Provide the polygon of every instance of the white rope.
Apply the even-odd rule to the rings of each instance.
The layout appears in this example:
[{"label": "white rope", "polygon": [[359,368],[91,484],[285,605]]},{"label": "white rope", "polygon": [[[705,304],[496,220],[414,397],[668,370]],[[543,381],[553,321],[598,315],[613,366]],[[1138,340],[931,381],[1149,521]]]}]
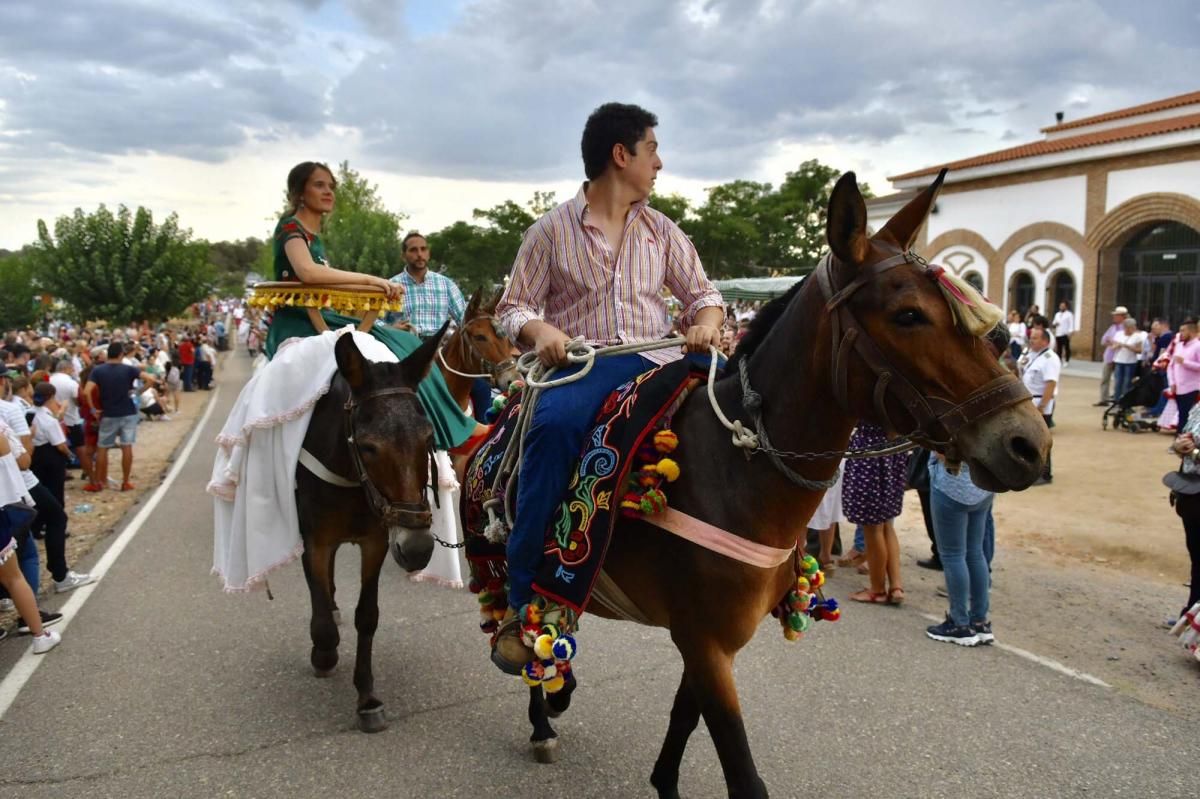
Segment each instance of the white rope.
[{"label": "white rope", "polygon": [[444,358],[443,352],[440,348],[437,352],[437,357],[441,367],[451,373],[461,377],[475,379],[489,379],[493,376],[489,374],[471,374],[462,372],[450,367]]}]

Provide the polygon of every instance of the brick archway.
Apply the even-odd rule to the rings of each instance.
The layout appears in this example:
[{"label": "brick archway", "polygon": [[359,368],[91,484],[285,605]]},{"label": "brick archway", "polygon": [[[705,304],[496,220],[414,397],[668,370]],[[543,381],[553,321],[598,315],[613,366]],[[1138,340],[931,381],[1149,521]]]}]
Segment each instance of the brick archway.
[{"label": "brick archway", "polygon": [[1168,221],[1179,222],[1200,231],[1200,201],[1186,195],[1171,193],[1153,193],[1136,197],[1121,204],[1103,216],[1087,236],[1088,246],[1097,251],[1121,247],[1142,227],[1154,221]]}]

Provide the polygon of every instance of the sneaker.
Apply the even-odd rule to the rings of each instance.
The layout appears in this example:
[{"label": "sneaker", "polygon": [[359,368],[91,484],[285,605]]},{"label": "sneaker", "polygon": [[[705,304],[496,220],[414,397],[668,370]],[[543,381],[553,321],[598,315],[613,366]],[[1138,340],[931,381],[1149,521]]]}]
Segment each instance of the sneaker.
[{"label": "sneaker", "polygon": [[58,632],[52,630],[44,631],[42,635],[34,637],[33,642],[33,653],[38,655],[46,653],[57,646],[61,641],[61,637]]},{"label": "sneaker", "polygon": [[969,626],[963,626],[955,625],[950,618],[946,617],[945,621],[938,625],[928,627],[926,631],[927,636],[933,640],[957,644],[961,646],[973,647],[979,643],[980,639],[976,631]]},{"label": "sneaker", "polygon": [[977,634],[979,643],[983,645],[991,644],[995,639],[990,621],[972,623],[971,628]]},{"label": "sneaker", "polygon": [[8,598],[0,599],[0,613],[12,612],[15,611],[15,605],[12,599]]},{"label": "sneaker", "polygon": [[[43,629],[58,623],[63,619],[63,614],[56,612],[49,612],[39,609],[39,612]],[[22,635],[29,635],[31,630],[27,622],[23,619],[19,621],[17,628],[18,633]]]},{"label": "sneaker", "polygon": [[61,593],[95,582],[95,578],[88,574],[80,574],[70,570],[63,580],[59,581],[54,581],[54,592]]},{"label": "sneaker", "polygon": [[104,486],[98,483],[91,482],[84,486],[83,490],[86,492],[99,492],[104,490]]},{"label": "sneaker", "polygon": [[918,559],[916,562],[918,567],[931,570],[939,571],[943,571],[943,566],[939,558],[935,557],[931,557],[926,559]]}]

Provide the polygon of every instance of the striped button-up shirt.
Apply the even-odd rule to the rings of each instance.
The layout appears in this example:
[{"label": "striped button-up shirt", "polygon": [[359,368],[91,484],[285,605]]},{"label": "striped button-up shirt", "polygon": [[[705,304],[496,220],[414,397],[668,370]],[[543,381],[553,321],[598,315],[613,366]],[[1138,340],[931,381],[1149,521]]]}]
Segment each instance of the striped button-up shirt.
[{"label": "striped button-up shirt", "polygon": [[[526,323],[540,319],[572,337],[582,336],[591,344],[639,343],[661,339],[670,334],[672,323],[661,289],[666,288],[681,302],[680,327],[685,331],[693,322],[698,311],[706,307],[724,307],[721,295],[706,276],[693,244],[671,219],[642,202],[635,205],[627,214],[619,252],[614,253],[604,233],[590,222],[584,184],[575,198],[551,210],[526,231],[506,288],[495,312],[515,340]],[[662,364],[682,357],[682,350],[670,348],[643,353],[649,360]]]},{"label": "striped button-up shirt", "polygon": [[417,283],[406,270],[390,278],[390,282],[404,286],[403,311],[388,313],[386,323],[409,322],[419,336],[425,337],[436,333],[448,318],[453,318],[458,325],[462,324],[466,303],[460,290],[450,278],[427,270],[424,281]]}]

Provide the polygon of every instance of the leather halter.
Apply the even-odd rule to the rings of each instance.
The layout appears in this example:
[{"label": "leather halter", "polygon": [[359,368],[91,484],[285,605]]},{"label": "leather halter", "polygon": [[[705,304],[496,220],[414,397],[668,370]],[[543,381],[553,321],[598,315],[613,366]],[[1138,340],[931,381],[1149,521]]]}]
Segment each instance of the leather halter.
[{"label": "leather halter", "polygon": [[858,290],[889,270],[904,265],[912,265],[926,273],[929,265],[914,252],[900,252],[877,263],[863,267],[856,277],[839,290],[835,283],[834,266],[837,261],[830,253],[817,268],[818,282],[826,302],[825,309],[830,315],[832,334],[831,358],[834,395],[842,409],[852,416],[847,395],[850,354],[856,353],[876,377],[873,400],[878,419],[885,429],[898,433],[885,407],[889,392],[916,422],[917,427],[906,436],[924,446],[942,452],[957,460],[954,439],[958,432],[976,420],[1001,410],[1030,400],[1030,394],[1015,376],[1006,374],[978,387],[961,404],[939,397],[923,395],[887,358],[853,314],[847,302]]},{"label": "leather halter", "polygon": [[488,378],[495,387],[497,376],[507,371],[516,368],[517,363],[515,359],[511,357],[499,363],[492,363],[480,353],[468,336],[466,327],[471,322],[482,319],[492,321],[494,330],[499,321],[492,315],[480,315],[466,321],[456,330],[454,335],[459,339],[464,365],[469,355],[474,355],[479,361],[486,374],[478,375],[465,374],[454,369],[446,363],[443,351],[439,347],[438,356],[439,362],[452,372],[462,377],[481,378]]},{"label": "leather halter", "polygon": [[[430,527],[429,523],[420,517],[431,513],[429,501],[411,502],[395,502],[388,499],[382,494],[371,479],[365,467],[357,444],[355,426],[355,414],[359,407],[371,400],[382,397],[400,395],[416,397],[416,392],[412,387],[402,386],[382,389],[368,393],[357,402],[352,393],[344,404],[347,441],[358,480],[365,492],[371,508],[387,527],[399,526],[418,529]],[[436,459],[430,459],[433,484],[438,485]]]}]

